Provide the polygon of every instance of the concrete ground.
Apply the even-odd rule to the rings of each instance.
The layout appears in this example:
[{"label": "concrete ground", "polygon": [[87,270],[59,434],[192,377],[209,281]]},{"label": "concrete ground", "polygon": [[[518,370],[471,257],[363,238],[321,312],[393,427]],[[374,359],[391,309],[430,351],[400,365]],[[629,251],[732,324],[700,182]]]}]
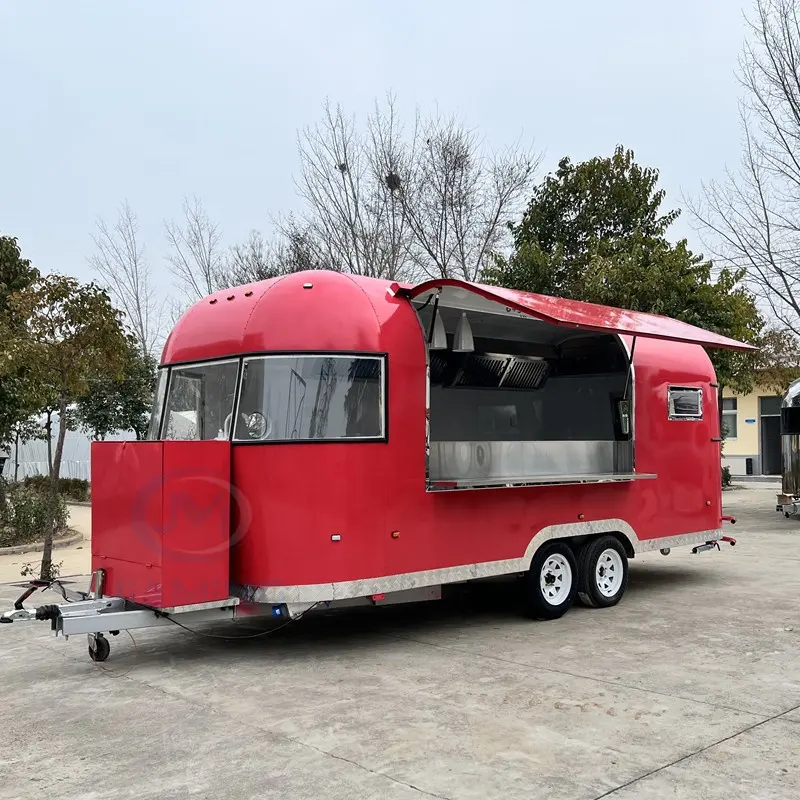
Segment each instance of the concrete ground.
[{"label": "concrete ground", "polygon": [[[171,627],[112,638],[112,658],[101,666],[87,659],[85,637],[54,641],[43,623],[0,627],[0,799],[56,797],[61,800],[239,798],[397,798],[613,800],[741,800],[800,798],[800,520],[786,520],[774,510],[775,488],[763,485],[726,493],[726,507],[739,516],[738,547],[692,556],[686,551],[637,558],[632,565],[629,591],[618,608],[602,611],[575,608],[559,622],[534,623],[518,618],[512,593],[496,584],[474,587],[458,600],[305,619],[269,636],[237,641],[199,637]],[[18,589],[2,585],[0,599],[7,608]],[[214,627],[204,634],[231,634],[230,628]],[[259,632],[250,623],[238,633]]]}]

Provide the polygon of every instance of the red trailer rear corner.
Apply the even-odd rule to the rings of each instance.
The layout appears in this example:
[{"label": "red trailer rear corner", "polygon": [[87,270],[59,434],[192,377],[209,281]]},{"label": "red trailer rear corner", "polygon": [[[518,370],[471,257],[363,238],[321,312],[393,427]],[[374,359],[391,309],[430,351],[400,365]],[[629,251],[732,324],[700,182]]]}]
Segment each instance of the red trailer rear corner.
[{"label": "red trailer rear corner", "polygon": [[747,350],[749,345],[667,318],[451,280],[437,280],[411,286],[331,272],[299,273],[218,293],[196,304],[179,320],[163,351],[148,442],[98,443],[93,450],[93,578],[90,594],[77,604],[7,612],[6,619],[49,618],[56,633],[88,632],[93,659],[108,656],[104,631],[264,612],[289,619],[313,609],[345,604],[402,602],[437,597],[445,584],[506,575],[523,577],[528,614],[553,619],[565,613],[577,597],[591,607],[615,605],[626,589],[629,559],[639,552],[689,545],[700,551],[722,542],[718,385],[705,346]]}]

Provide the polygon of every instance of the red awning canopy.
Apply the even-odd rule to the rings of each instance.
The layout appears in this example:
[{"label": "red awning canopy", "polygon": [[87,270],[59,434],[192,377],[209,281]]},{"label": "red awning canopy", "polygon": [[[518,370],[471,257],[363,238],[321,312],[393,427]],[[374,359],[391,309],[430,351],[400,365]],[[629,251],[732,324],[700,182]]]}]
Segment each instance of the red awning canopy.
[{"label": "red awning canopy", "polygon": [[393,293],[412,299],[438,289],[460,289],[505,306],[516,311],[558,326],[598,332],[604,332],[690,343],[707,347],[746,351],[756,350],[753,346],[665,316],[631,311],[572,300],[534,294],[453,279],[435,279],[412,286],[396,284],[392,286]]}]

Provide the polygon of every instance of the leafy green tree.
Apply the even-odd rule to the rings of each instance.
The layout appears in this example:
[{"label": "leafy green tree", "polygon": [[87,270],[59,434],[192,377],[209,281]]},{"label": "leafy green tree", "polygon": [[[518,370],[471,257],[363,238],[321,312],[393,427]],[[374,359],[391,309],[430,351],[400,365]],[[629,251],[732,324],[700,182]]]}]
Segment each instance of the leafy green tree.
[{"label": "leafy green tree", "polygon": [[[27,389],[25,364],[18,369],[5,371],[0,377],[0,449],[7,449],[14,440],[17,426],[31,414],[30,399]],[[38,277],[38,273],[29,260],[22,258],[21,251],[16,239],[8,236],[0,236],[0,320],[5,320],[9,325],[9,300],[12,294],[28,286]],[[0,503],[5,503],[5,486],[0,475]],[[4,343],[0,339],[0,361],[4,354],[5,348]]]},{"label": "leafy green tree", "polygon": [[[22,257],[17,239],[0,235],[0,318],[10,325],[9,314],[9,301],[12,294],[27,287],[38,277],[38,273],[29,260]],[[0,446],[7,447],[13,439],[15,426],[29,415],[25,386],[25,369],[24,364],[19,370],[6,372],[0,376]],[[5,349],[1,341],[0,348]]]},{"label": "leafy green tree", "polygon": [[792,330],[769,328],[759,338],[759,350],[755,357],[755,369],[757,385],[782,395],[786,392],[790,384],[800,377],[800,342]]},{"label": "leafy green tree", "polygon": [[90,381],[88,391],[77,400],[76,416],[81,427],[95,439],[102,440],[115,431],[132,431],[138,440],[146,436],[152,402],[157,366],[155,359],[145,353],[137,340],[130,338],[127,345],[122,376],[102,376]]},{"label": "leafy green tree", "polygon": [[44,579],[52,578],[52,545],[58,505],[58,487],[69,403],[87,393],[91,379],[109,376],[122,376],[129,341],[122,327],[121,313],[114,308],[107,293],[94,284],[82,284],[72,278],[58,275],[48,275],[11,294],[8,300],[8,312],[0,321],[0,341],[4,342],[5,358],[0,359],[0,375],[27,367],[27,379],[31,392],[39,400],[39,407],[56,406],[60,421],[50,477],[50,505],[45,533],[40,575]]},{"label": "leafy green tree", "polygon": [[[599,157],[577,164],[564,157],[554,175],[548,175],[537,187],[520,224],[513,227],[515,250],[509,259],[498,258],[485,279],[512,288],[669,316],[747,342],[756,342],[765,324],[750,293],[743,285],[744,271],[714,269],[712,263],[689,250],[686,240],[673,244],[665,237],[680,211],[662,211],[665,190],[657,188],[659,171],[636,164],[633,152],[618,146],[612,157]],[[711,352],[719,382],[740,391],[749,391],[753,384],[756,357],[729,351]]]},{"label": "leafy green tree", "polygon": [[14,293],[28,287],[35,280],[39,277],[39,273],[31,264],[30,260],[22,258],[20,249],[16,238],[0,236],[0,314],[7,314],[10,296]]}]

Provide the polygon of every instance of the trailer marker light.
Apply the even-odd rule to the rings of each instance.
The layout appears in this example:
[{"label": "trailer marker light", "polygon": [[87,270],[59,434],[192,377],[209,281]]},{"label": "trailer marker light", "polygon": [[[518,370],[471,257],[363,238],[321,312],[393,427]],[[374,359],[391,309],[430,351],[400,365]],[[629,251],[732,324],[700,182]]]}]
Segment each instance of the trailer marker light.
[{"label": "trailer marker light", "polygon": [[372,595],[372,598],[371,598],[373,602],[377,602],[385,599],[385,595],[386,594],[382,593],[380,594],[376,594]]},{"label": "trailer marker light", "polygon": [[283,615],[283,610],[281,606],[277,605],[272,607],[272,612],[273,616],[278,617],[284,616]]},{"label": "trailer marker light", "polygon": [[585,519],[585,515],[582,513],[577,515],[579,520],[583,520]]},{"label": "trailer marker light", "polygon": [[304,283],[303,288],[306,289],[311,289],[313,288],[313,284],[309,282],[310,283]]},{"label": "trailer marker light", "polygon": [[392,531],[391,533],[391,537],[394,539],[398,539],[400,535],[400,532],[398,531]]},{"label": "trailer marker light", "polygon": [[341,540],[341,535],[339,534],[332,534],[331,537],[331,541],[336,542],[337,542]]}]

